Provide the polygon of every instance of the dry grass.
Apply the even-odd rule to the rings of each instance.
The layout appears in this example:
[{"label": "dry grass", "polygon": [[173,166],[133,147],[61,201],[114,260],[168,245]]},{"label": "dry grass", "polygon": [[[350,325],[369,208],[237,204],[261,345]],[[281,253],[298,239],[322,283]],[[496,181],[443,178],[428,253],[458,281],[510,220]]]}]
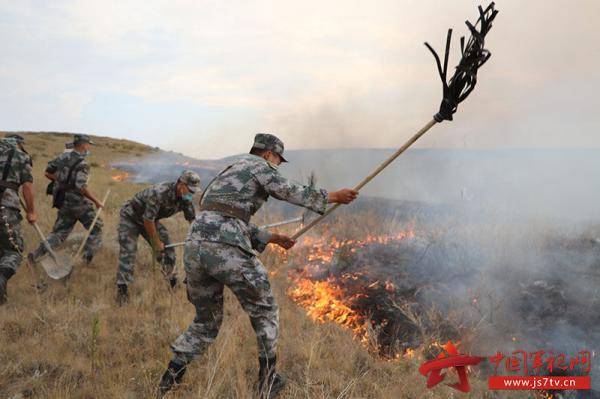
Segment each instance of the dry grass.
[{"label": "dry grass", "polygon": [[[142,187],[133,184],[112,182],[109,162],[126,153],[149,153],[151,148],[128,142],[99,138],[89,162],[96,162],[90,187],[100,196],[109,186],[114,190],[105,214],[105,245],[89,267],[78,267],[72,277],[66,284],[49,281],[46,290],[35,289],[41,277],[40,271],[31,269],[24,263],[9,285],[9,302],[0,309],[0,397],[73,398],[147,398],[152,396],[163,369],[170,358],[169,344],[193,319],[193,307],[187,302],[183,288],[171,293],[158,270],[153,270],[148,247],[141,240],[136,269],[136,281],[132,287],[132,300],[130,306],[119,308],[114,305],[114,281],[117,263],[116,226],[120,204]],[[443,386],[427,391],[424,379],[417,372],[418,360],[385,361],[374,357],[347,332],[335,324],[318,325],[306,317],[305,313],[286,297],[287,282],[284,264],[276,252],[268,252],[261,257],[273,274],[273,287],[281,309],[280,368],[288,375],[289,383],[282,398],[480,398],[497,397],[486,391],[484,382],[471,380],[474,390],[471,395],[464,395]],[[248,320],[235,300],[227,291],[225,318],[218,340],[204,357],[193,363],[183,385],[170,396],[176,398],[252,398],[257,369],[255,339]],[[38,209],[42,229],[49,232],[55,216],[44,194],[45,182],[41,175],[49,156],[37,155],[35,170]],[[61,151],[67,136],[46,135],[28,135],[29,149],[53,155]],[[184,239],[188,226],[180,216],[168,221],[173,240]],[[24,230],[29,251],[38,243],[32,229],[25,225]],[[292,254],[286,262],[299,261]]]}]

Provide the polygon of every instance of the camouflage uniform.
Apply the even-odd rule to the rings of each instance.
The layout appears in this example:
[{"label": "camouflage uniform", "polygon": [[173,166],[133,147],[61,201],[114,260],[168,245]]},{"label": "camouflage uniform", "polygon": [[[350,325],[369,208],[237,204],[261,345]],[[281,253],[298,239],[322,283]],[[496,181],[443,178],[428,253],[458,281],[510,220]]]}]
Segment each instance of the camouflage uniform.
[{"label": "camouflage uniform", "polygon": [[[164,182],[145,189],[137,194],[123,205],[120,214],[120,222],[118,228],[118,236],[120,248],[119,261],[117,275],[117,285],[127,285],[133,282],[134,263],[137,250],[137,241],[140,234],[152,247],[144,225],[144,220],[155,222],[160,240],[167,246],[171,241],[167,230],[159,220],[167,218],[179,212],[183,211],[185,219],[191,222],[195,217],[195,212],[192,202],[187,202],[176,196],[176,182]],[[166,248],[160,255],[158,260],[162,265],[165,276],[169,279],[173,278],[172,274],[176,261],[175,248]]]},{"label": "camouflage uniform", "polygon": [[[69,152],[64,152],[47,164],[46,172],[57,175],[56,182],[70,186],[65,193],[64,202],[58,211],[56,220],[51,233],[47,238],[48,244],[53,248],[63,243],[69,235],[78,221],[88,230],[96,214],[94,204],[79,191],[87,186],[90,173],[90,168],[85,159],[85,155],[74,150]],[[99,217],[83,249],[83,257],[89,262],[102,244],[102,232],[103,222]],[[45,245],[41,244],[32,254],[32,260],[36,260],[47,252]],[[82,159],[74,168],[69,182],[67,180],[70,167]],[[54,184],[54,194],[59,188],[59,184]]]},{"label": "camouflage uniform", "polygon": [[11,165],[7,175],[6,182],[15,186],[5,188],[0,200],[0,274],[7,280],[14,275],[23,260],[22,253],[24,249],[24,242],[21,233],[21,225],[22,217],[20,211],[20,203],[18,193],[18,187],[27,182],[33,182],[31,162],[30,156],[16,147],[16,140],[6,139],[0,140],[0,174],[6,164],[9,153],[14,149],[15,151],[12,158]]},{"label": "camouflage uniform", "polygon": [[172,364],[186,364],[202,353],[217,336],[223,315],[223,287],[228,286],[235,295],[248,315],[257,336],[260,359],[275,358],[278,333],[278,308],[272,292],[266,270],[256,255],[264,249],[270,238],[270,233],[249,223],[250,216],[257,212],[269,196],[308,208],[321,214],[326,210],[327,192],[291,181],[281,176],[276,166],[261,157],[249,154],[244,155],[218,175],[207,188],[201,202],[199,215],[191,227],[184,254],[188,299],[196,307],[196,316],[186,331],[175,340],[171,346],[175,356]]}]

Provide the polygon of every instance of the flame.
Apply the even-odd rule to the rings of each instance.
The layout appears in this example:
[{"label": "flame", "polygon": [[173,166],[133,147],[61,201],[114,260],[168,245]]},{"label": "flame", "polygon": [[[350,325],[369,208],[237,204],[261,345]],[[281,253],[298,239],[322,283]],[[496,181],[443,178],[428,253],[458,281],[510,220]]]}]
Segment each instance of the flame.
[{"label": "flame", "polygon": [[407,349],[404,354],[404,357],[410,359],[414,358],[416,353],[415,349],[411,348],[407,348]]},{"label": "flame", "polygon": [[[375,243],[386,244],[414,237],[414,233],[410,230],[391,235],[369,235],[361,240],[350,239],[346,240],[341,240],[335,237],[305,237],[299,244],[307,249],[306,264],[301,271],[290,272],[289,278],[296,285],[288,289],[287,293],[297,304],[304,308],[310,318],[321,323],[334,322],[352,331],[359,340],[367,345],[370,324],[367,315],[360,313],[355,306],[358,300],[367,296],[366,290],[380,285],[389,292],[393,292],[395,288],[394,284],[388,280],[384,282],[376,281],[365,284],[362,290],[350,292],[343,283],[353,280],[358,280],[364,275],[360,273],[346,273],[340,276],[330,276],[324,279],[315,280],[311,278],[311,271],[320,269],[333,262],[337,253],[342,249],[349,249],[352,253],[367,245]],[[414,349],[408,348],[404,354],[409,359],[415,355]]]},{"label": "flame", "polygon": [[312,281],[308,279],[301,279],[296,282],[297,286],[288,292],[292,299],[301,306],[305,308],[307,313],[312,319],[323,323],[332,321],[349,328],[357,334],[362,334],[363,330],[362,325],[364,321],[347,303],[351,302],[351,298],[347,298],[344,290],[340,287],[331,279],[324,281]]},{"label": "flame", "polygon": [[446,344],[443,344],[438,341],[434,341],[429,344],[430,347],[433,347],[441,349],[445,349],[444,346]]},{"label": "flame", "polygon": [[112,180],[118,182],[122,182],[130,178],[131,176],[131,174],[127,172],[122,172],[122,173],[115,175],[111,177]]},{"label": "flame", "polygon": [[414,233],[411,229],[410,231],[403,231],[393,235],[367,235],[366,239],[360,240],[349,239],[347,240],[340,240],[334,236],[328,239],[321,237],[305,237],[301,245],[307,247],[311,247],[307,259],[308,263],[313,262],[330,263],[333,261],[335,253],[343,247],[351,247],[350,252],[355,252],[360,248],[373,243],[386,244],[392,242],[414,237]]},{"label": "flame", "polygon": [[392,281],[386,280],[385,285],[385,290],[389,292],[394,292],[396,288]]}]

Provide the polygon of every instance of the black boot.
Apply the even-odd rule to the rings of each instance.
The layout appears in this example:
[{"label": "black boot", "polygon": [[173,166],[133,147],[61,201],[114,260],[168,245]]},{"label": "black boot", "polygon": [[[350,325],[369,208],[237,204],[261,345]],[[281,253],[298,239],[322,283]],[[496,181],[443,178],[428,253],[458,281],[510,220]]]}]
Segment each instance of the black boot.
[{"label": "black boot", "polygon": [[158,388],[157,397],[162,398],[176,385],[180,384],[182,378],[186,371],[186,365],[175,361],[171,360],[166,371],[162,376],[160,384]]},{"label": "black boot", "polygon": [[259,376],[258,393],[260,399],[274,399],[285,386],[285,378],[280,374],[275,371],[276,357],[268,358],[263,358],[259,357]]},{"label": "black boot", "polygon": [[0,269],[0,305],[4,304],[6,302],[7,298],[7,283],[10,278],[14,275],[14,271],[11,269]]},{"label": "black boot", "polygon": [[125,284],[118,284],[117,287],[117,292],[116,301],[118,305],[118,306],[122,306],[129,302],[128,286]]}]

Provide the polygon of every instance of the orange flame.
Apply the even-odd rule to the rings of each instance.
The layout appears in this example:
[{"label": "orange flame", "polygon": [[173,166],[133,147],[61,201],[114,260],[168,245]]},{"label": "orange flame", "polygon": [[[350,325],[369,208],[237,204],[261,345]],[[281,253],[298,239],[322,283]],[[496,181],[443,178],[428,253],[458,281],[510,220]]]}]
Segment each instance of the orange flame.
[{"label": "orange flame", "polygon": [[416,353],[415,349],[411,348],[407,348],[407,349],[404,354],[404,357],[410,359],[415,357]]},{"label": "orange flame", "polygon": [[123,173],[118,174],[111,177],[112,180],[118,182],[122,182],[130,178],[131,176],[131,174],[127,172],[123,172]]},{"label": "orange flame", "polygon": [[[309,271],[314,268],[331,263],[340,249],[348,248],[352,253],[367,245],[374,243],[387,244],[392,242],[414,237],[414,233],[410,231],[404,231],[393,235],[369,235],[361,240],[340,240],[335,237],[305,237],[299,245],[308,248],[307,264],[301,271],[290,272],[289,277],[296,285],[288,289],[287,293],[296,303],[305,309],[309,317],[321,323],[332,322],[339,324],[352,331],[359,340],[366,344],[368,340],[369,325],[367,317],[354,310],[353,306],[357,300],[366,296],[365,292],[348,292],[338,281],[357,280],[362,273],[349,273],[335,277],[330,277],[325,280],[311,280]],[[390,280],[383,282],[376,281],[365,287],[370,288],[380,284],[389,292],[393,292],[396,288]],[[414,350],[408,349],[404,355],[409,358],[415,355]]]}]

